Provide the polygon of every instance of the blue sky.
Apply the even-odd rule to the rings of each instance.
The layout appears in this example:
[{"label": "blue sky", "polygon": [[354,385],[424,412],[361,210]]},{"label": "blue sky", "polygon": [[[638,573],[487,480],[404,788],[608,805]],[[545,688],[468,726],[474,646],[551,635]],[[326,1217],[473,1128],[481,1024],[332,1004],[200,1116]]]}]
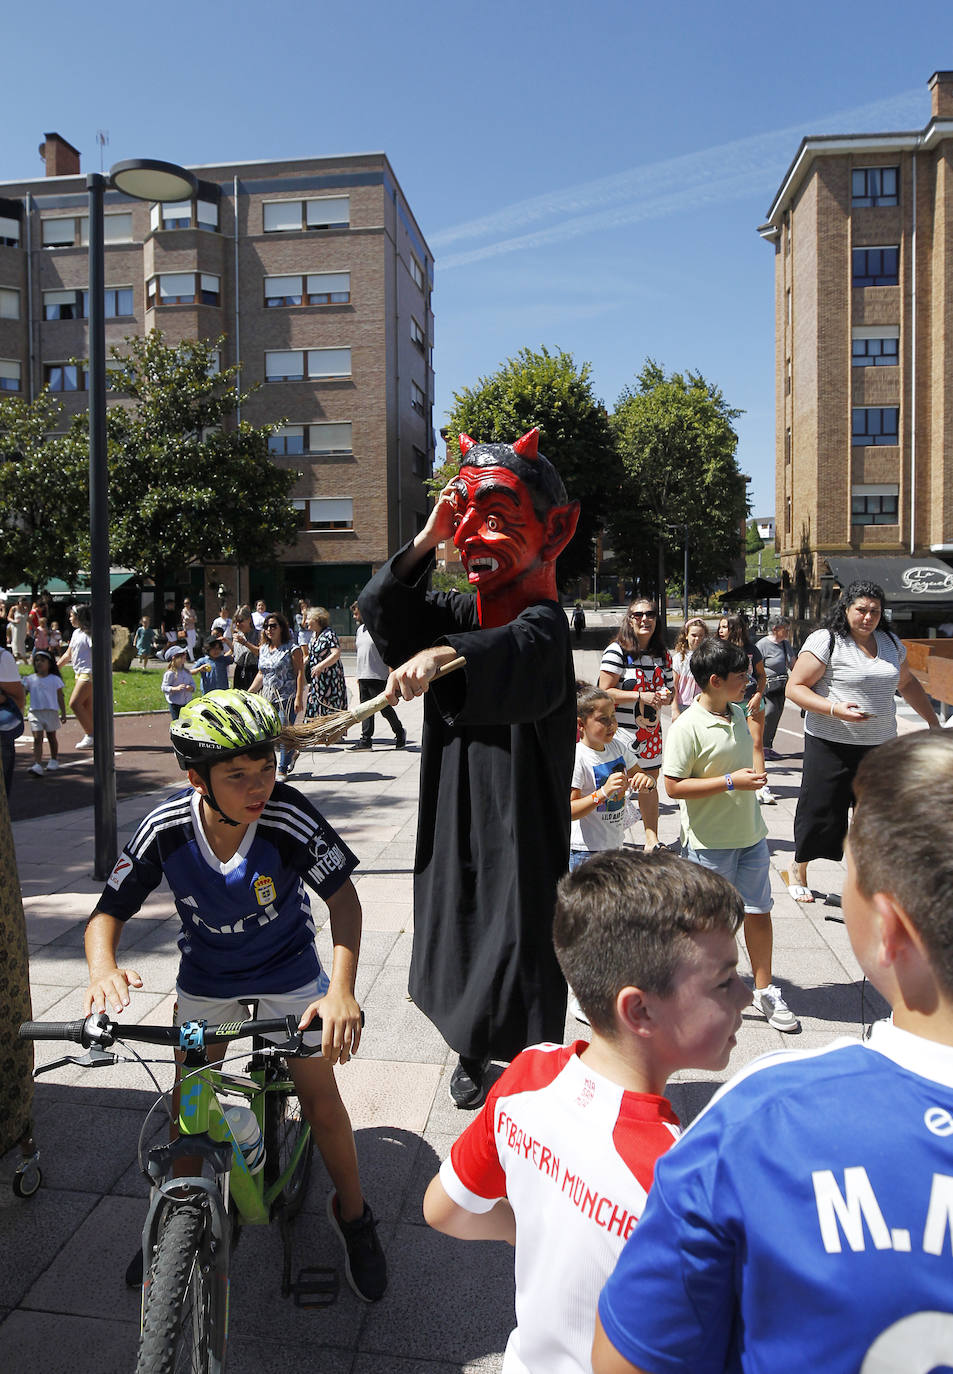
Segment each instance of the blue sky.
[{"label": "blue sky", "polygon": [[948,0],[921,0],[909,9],[884,1],[770,4],[770,0],[673,0],[666,6],[634,0],[520,0],[314,3],[178,0],[143,7],[103,0],[87,8],[46,0],[36,25],[5,26],[5,138],[0,180],[42,174],[36,146],[54,129],[81,149],[84,169],[99,167],[98,128],[110,132],[105,162],[148,155],[189,163],[385,150],[435,255],[437,428],[457,388],[474,383],[523,346],[562,348],[592,365],[595,390],[610,408],[649,355],[669,369],[700,369],[741,410],[739,455],[757,515],[774,511],[773,252],[755,233],[803,134],[919,128],[929,119],[928,78],[935,69],[953,68],[953,9]]}]

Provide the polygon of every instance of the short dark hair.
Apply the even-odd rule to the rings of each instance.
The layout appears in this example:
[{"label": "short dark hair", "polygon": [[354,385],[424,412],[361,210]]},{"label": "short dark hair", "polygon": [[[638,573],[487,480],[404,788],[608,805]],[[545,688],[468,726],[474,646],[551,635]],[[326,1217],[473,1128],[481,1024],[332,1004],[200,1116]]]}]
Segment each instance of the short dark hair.
[{"label": "short dark hair", "polygon": [[615,1030],[615,1000],[621,989],[630,985],[666,998],[673,991],[676,973],[692,936],[716,930],[737,931],[743,918],[743,902],[733,886],[720,875],[660,849],[651,855],[616,850],[598,852],[559,881],[553,932],[557,957],[563,973],[595,1030],[610,1037]]},{"label": "short dark hair", "polygon": [[949,824],[953,809],[953,733],[933,730],[899,736],[871,750],[861,762],[854,780],[855,805],[849,839],[858,889],[868,898],[881,891],[894,897],[915,926],[924,943],[933,972],[948,997],[953,998],[953,847],[950,843]]},{"label": "short dark hair", "polygon": [[593,714],[601,702],[608,701],[612,704],[612,699],[607,690],[584,683],[577,682],[576,713],[578,719],[585,721]]},{"label": "short dark hair", "polygon": [[747,671],[748,665],[748,657],[741,645],[713,636],[707,636],[693,652],[689,665],[691,673],[699,687],[703,690],[707,688],[712,676],[716,675],[723,679],[732,673]]}]

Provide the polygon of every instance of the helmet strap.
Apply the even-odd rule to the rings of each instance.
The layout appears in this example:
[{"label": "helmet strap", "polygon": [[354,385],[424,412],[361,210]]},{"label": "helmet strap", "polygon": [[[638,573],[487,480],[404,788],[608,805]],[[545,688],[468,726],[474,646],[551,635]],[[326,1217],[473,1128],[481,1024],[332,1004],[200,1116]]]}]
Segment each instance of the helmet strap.
[{"label": "helmet strap", "polygon": [[240,823],[236,822],[226,815],[218,803],[214,795],[211,783],[210,768],[203,770],[202,775],[206,790],[204,798],[225,824],[238,828]]}]

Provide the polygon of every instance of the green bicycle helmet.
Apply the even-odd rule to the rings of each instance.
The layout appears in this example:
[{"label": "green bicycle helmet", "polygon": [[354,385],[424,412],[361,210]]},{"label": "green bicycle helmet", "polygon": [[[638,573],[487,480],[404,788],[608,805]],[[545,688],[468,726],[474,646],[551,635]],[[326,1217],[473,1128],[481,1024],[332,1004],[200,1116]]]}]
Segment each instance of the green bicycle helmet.
[{"label": "green bicycle helmet", "polygon": [[261,696],[236,689],[214,690],[184,707],[179,716],[171,725],[171,741],[181,769],[208,767],[232,756],[277,741],[283,726],[275,708]]}]

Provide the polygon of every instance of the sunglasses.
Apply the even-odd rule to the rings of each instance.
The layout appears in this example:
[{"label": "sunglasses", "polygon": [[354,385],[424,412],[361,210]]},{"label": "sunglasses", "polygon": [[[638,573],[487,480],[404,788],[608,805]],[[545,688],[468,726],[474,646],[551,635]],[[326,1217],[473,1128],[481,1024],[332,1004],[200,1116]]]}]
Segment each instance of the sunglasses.
[{"label": "sunglasses", "polygon": [[279,623],[274,621],[268,622],[267,621],[263,623],[263,629],[280,628]]},{"label": "sunglasses", "polygon": [[657,618],[657,614],[655,611],[632,612],[626,617],[630,620],[647,619],[653,619]]}]

